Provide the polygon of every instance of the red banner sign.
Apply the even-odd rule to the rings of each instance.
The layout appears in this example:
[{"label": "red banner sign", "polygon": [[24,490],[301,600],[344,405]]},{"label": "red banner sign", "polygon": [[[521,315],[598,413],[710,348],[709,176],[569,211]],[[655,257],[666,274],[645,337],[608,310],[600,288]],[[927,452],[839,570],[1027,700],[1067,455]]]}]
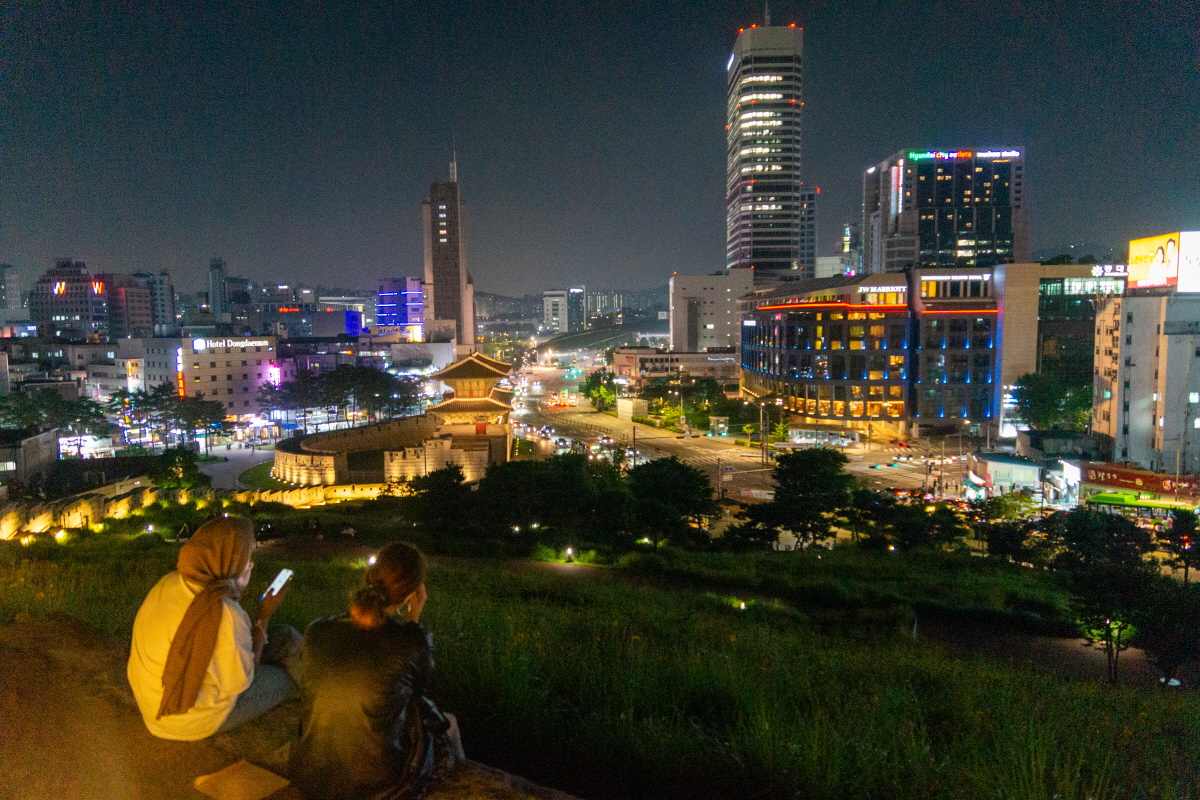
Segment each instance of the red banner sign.
[{"label": "red banner sign", "polygon": [[1181,495],[1200,497],[1200,486],[1195,476],[1187,476],[1181,475],[1177,481],[1174,475],[1151,472],[1117,464],[1100,462],[1081,462],[1081,473],[1082,481],[1087,484],[1160,494]]}]

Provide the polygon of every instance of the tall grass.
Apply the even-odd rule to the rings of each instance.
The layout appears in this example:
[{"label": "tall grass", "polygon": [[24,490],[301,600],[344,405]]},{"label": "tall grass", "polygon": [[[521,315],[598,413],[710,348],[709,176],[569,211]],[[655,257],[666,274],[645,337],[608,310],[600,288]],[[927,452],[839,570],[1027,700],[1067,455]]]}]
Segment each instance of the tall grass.
[{"label": "tall grass", "polygon": [[[788,604],[631,584],[615,571],[514,562],[434,559],[424,623],[435,634],[437,666],[431,696],[460,719],[468,752],[475,758],[589,798],[1033,798],[1194,798],[1200,781],[1200,707],[1194,695],[1108,687],[946,654],[935,646],[901,635],[896,615],[881,614],[851,630],[831,630]],[[80,617],[110,634],[126,637],[142,595],[174,562],[175,547],[150,541],[0,548],[0,620],[59,611]],[[289,563],[298,573],[279,618],[297,625],[345,609],[347,591],[361,579],[360,563],[334,560]],[[247,597],[255,597],[280,564],[261,561]]]},{"label": "tall grass", "polygon": [[866,553],[851,547],[839,547],[832,550],[733,554],[693,553],[670,549],[629,554],[621,559],[620,566],[631,571],[747,591],[761,592],[789,600],[809,608],[862,609],[917,609],[940,614],[983,617],[1041,632],[1071,635],[1075,632],[1069,608],[1069,594],[1053,573],[959,553],[936,551]]}]

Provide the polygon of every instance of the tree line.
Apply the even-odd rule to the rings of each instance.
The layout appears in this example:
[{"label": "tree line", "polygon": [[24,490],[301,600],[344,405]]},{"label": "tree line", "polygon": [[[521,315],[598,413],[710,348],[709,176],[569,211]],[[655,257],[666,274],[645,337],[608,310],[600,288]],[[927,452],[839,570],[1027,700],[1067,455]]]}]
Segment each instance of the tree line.
[{"label": "tree line", "polygon": [[308,418],[306,412],[315,408],[334,408],[336,416],[344,420],[361,411],[373,422],[420,412],[421,385],[418,379],[408,376],[396,376],[374,367],[343,364],[331,371],[322,373],[314,370],[298,370],[295,378],[278,384],[266,383],[260,387],[257,402],[259,409],[268,415],[274,412],[291,412],[299,416],[303,430],[307,433]]}]

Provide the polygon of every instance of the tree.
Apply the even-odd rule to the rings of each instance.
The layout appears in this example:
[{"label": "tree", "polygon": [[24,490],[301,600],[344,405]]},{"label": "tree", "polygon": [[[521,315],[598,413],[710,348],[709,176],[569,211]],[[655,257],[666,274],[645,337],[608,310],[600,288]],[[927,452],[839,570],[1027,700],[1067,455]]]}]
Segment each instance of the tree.
[{"label": "tree", "polygon": [[77,455],[82,458],[82,444],[84,435],[106,436],[109,431],[109,424],[105,416],[103,406],[91,399],[82,397],[69,400],[64,398],[57,392],[44,392],[40,399],[46,404],[45,410],[48,424],[58,428],[77,440]]},{"label": "tree", "polygon": [[337,413],[346,418],[353,403],[357,369],[354,365],[340,364],[331,372],[326,373],[321,376],[321,386],[326,403],[335,407]]},{"label": "tree", "polygon": [[849,505],[851,491],[855,484],[854,478],[843,471],[848,459],[839,451],[823,448],[815,448],[779,455],[773,474],[775,489],[774,499],[767,503],[751,506],[746,513],[751,523],[780,531],[790,531],[796,538],[796,548],[807,547],[831,536],[836,514]]},{"label": "tree", "polygon": [[1091,421],[1093,398],[1093,391],[1091,385],[1082,385],[1066,389],[1062,408],[1061,421],[1062,426],[1068,429],[1079,431],[1086,431]]},{"label": "tree", "polygon": [[222,402],[215,400],[204,400],[204,394],[202,392],[181,399],[178,408],[178,413],[183,429],[190,439],[195,439],[195,429],[200,428],[206,429],[205,444],[206,453],[209,449],[212,428],[221,425],[227,416],[226,408]]},{"label": "tree", "polygon": [[1058,512],[1044,520],[1041,527],[1053,546],[1059,549],[1053,560],[1054,567],[1065,575],[1072,598],[1072,606],[1087,644],[1102,647],[1108,663],[1108,680],[1117,683],[1120,653],[1129,647],[1135,619],[1144,607],[1147,593],[1158,573],[1156,562],[1144,559],[1154,544],[1150,534],[1128,519],[1079,506],[1070,512]]},{"label": "tree", "polygon": [[1073,258],[1068,254],[1060,254],[1040,263],[1044,265],[1068,265],[1073,263]]},{"label": "tree", "polygon": [[1181,584],[1168,578],[1159,577],[1152,581],[1134,615],[1135,633],[1133,643],[1143,649],[1162,677],[1162,682],[1165,686],[1183,665],[1200,657],[1200,586],[1186,582]]},{"label": "tree", "polygon": [[456,464],[451,464],[446,467],[415,478],[409,483],[413,494],[406,499],[414,521],[429,534],[457,536],[468,532],[470,522],[473,516],[471,509],[472,493],[466,482],[462,468]]},{"label": "tree", "polygon": [[658,459],[633,467],[628,474],[628,483],[635,526],[646,533],[657,545],[664,537],[673,541],[680,541],[693,529],[697,527],[700,517],[715,515],[719,509],[713,498],[713,490],[707,475],[692,466],[683,463],[676,457]]},{"label": "tree", "polygon": [[200,471],[196,455],[192,450],[180,447],[167,449],[162,455],[157,458],[149,477],[158,486],[166,488],[186,488],[194,486],[207,486],[211,484],[211,478]]},{"label": "tree", "polygon": [[1182,567],[1184,571],[1183,582],[1187,583],[1189,579],[1189,572],[1192,567],[1200,566],[1200,548],[1196,541],[1197,516],[1191,509],[1178,509],[1173,511],[1170,525],[1166,532],[1167,551],[1173,556],[1173,566]]},{"label": "tree", "polygon": [[594,370],[587,375],[582,386],[583,392],[592,402],[597,411],[607,410],[615,404],[614,375],[611,370]]},{"label": "tree", "polygon": [[480,480],[476,495],[480,518],[487,527],[500,534],[517,533],[533,531],[535,523],[539,531],[553,516],[547,506],[556,500],[545,492],[549,479],[549,466],[546,460],[501,462],[490,465],[484,477]]},{"label": "tree", "polygon": [[1038,430],[1046,430],[1052,428],[1062,417],[1064,403],[1066,399],[1066,392],[1056,377],[1050,374],[1036,373],[1028,373],[1018,378],[1013,391],[1013,397],[1015,404],[1014,416],[1016,420]]},{"label": "tree", "polygon": [[1027,495],[1017,492],[974,500],[969,503],[971,512],[986,521],[1028,520],[1036,514],[1037,504]]},{"label": "tree", "polygon": [[34,396],[21,392],[14,392],[5,397],[0,402],[0,422],[4,427],[24,429],[29,428],[42,428],[45,424],[45,418],[41,406]]}]

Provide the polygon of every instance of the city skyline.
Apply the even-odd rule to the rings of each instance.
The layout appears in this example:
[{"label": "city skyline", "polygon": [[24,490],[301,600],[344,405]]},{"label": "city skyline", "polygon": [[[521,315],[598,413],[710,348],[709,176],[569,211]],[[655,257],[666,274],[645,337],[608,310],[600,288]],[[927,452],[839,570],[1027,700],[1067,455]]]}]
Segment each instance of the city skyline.
[{"label": "city skyline", "polygon": [[[672,272],[701,274],[724,267],[725,67],[739,28],[763,22],[758,2],[714,2],[627,8],[572,3],[480,11],[466,4],[424,9],[422,18],[373,4],[301,8],[282,18],[263,8],[221,13],[208,5],[140,14],[110,8],[10,7],[1,46],[5,192],[0,198],[0,261],[17,265],[26,286],[63,256],[85,261],[96,273],[170,270],[181,292],[200,289],[211,257],[225,257],[229,273],[264,280],[373,286],[378,278],[421,274],[420,201],[456,146],[473,225],[467,257],[478,290],[512,295],[577,284],[639,288],[664,284]],[[1184,8],[1037,4],[1018,17],[984,4],[906,7],[776,2],[771,21],[805,27],[805,181],[823,187],[818,255],[831,253],[842,223],[860,218],[862,170],[902,147],[1015,146],[1026,152],[1033,252],[1082,241],[1115,245],[1152,231],[1200,228],[1200,209],[1189,197],[1200,171],[1187,135],[1200,118],[1193,28]]]}]

